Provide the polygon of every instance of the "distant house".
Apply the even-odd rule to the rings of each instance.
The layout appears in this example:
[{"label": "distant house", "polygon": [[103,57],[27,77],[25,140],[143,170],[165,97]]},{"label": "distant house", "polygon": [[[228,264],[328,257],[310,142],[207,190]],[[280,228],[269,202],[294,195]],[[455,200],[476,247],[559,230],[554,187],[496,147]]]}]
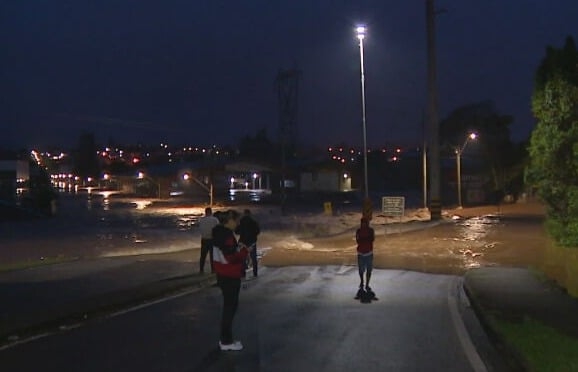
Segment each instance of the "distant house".
[{"label": "distant house", "polygon": [[257,193],[260,199],[271,194],[271,189],[276,180],[273,175],[271,168],[261,164],[252,162],[228,160],[211,161],[206,159],[198,161],[173,163],[146,167],[139,167],[130,174],[116,175],[108,175],[109,181],[115,181],[123,192],[143,196],[156,197],[164,199],[173,196],[183,196],[200,200],[208,200],[211,193],[219,200],[229,199],[234,200],[241,200],[247,197],[254,199]]},{"label": "distant house", "polygon": [[301,192],[335,192],[352,191],[351,176],[343,166],[338,165],[333,162],[324,161],[322,162],[314,163],[304,167],[300,173],[299,182],[300,180],[299,187]]}]

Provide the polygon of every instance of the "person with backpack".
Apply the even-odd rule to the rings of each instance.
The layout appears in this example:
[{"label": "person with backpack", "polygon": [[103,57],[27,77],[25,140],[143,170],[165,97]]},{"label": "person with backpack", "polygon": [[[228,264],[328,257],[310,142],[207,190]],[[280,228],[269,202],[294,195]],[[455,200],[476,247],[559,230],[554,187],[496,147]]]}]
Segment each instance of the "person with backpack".
[{"label": "person with backpack", "polygon": [[256,246],[257,242],[257,238],[260,233],[260,229],[259,225],[256,220],[252,216],[250,210],[246,209],[243,216],[240,221],[238,228],[236,229],[236,233],[239,234],[239,241],[248,247],[252,247],[250,253],[250,257],[252,264],[253,276],[256,277],[258,276],[258,272],[257,251]]},{"label": "person with backpack", "polygon": [[243,349],[242,343],[233,339],[232,328],[234,317],[238,307],[241,279],[245,269],[245,262],[252,248],[238,243],[234,234],[239,222],[239,213],[235,211],[231,210],[224,213],[220,216],[221,223],[213,228],[212,234],[213,240],[213,265],[217,278],[217,283],[222,292],[223,300],[223,305],[221,321],[221,328],[219,346],[221,351],[238,351]]},{"label": "person with backpack", "polygon": [[[356,298],[360,298],[363,294],[363,292],[368,293],[373,293],[369,285],[373,266],[373,245],[375,238],[374,229],[369,226],[369,219],[365,218],[361,218],[360,225],[356,232],[357,252],[358,266],[360,281],[358,293]],[[364,274],[365,276],[365,283],[364,280]]]}]

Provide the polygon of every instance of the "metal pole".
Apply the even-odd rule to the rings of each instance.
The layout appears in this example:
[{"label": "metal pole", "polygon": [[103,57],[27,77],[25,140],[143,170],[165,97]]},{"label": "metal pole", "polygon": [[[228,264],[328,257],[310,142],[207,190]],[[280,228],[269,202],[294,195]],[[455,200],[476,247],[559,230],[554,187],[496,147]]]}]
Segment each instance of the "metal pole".
[{"label": "metal pole", "polygon": [[210,198],[210,207],[214,206],[213,205],[213,183],[211,183],[210,186],[210,192],[209,190]]},{"label": "metal pole", "polygon": [[441,181],[439,138],[438,107],[437,84],[436,49],[435,40],[435,9],[434,0],[426,0],[426,24],[427,36],[428,76],[428,115],[429,137],[429,151],[430,161],[429,166],[430,186],[430,212],[432,221],[441,219],[441,197],[440,193]]},{"label": "metal pole", "polygon": [[422,153],[423,175],[423,207],[425,210],[428,206],[428,200],[427,191],[428,193],[427,184],[428,186],[427,177],[427,136],[426,134],[425,119],[422,111],[422,120],[423,142]]},{"label": "metal pole", "polygon": [[461,150],[456,150],[456,154],[457,154],[456,158],[457,162],[457,178],[458,198],[458,204],[459,208],[462,208],[462,199],[461,178]]},{"label": "metal pole", "polygon": [[427,192],[428,194],[427,171],[427,152],[426,142],[424,141],[422,158],[423,164],[423,207],[426,208],[428,207],[428,199]]},{"label": "metal pole", "polygon": [[361,84],[362,106],[362,116],[363,138],[364,164],[364,176],[365,198],[369,198],[368,187],[368,176],[367,153],[367,149],[366,126],[366,115],[365,92],[365,87],[364,64],[363,39],[364,38],[360,38],[359,41],[360,55],[361,77]]}]

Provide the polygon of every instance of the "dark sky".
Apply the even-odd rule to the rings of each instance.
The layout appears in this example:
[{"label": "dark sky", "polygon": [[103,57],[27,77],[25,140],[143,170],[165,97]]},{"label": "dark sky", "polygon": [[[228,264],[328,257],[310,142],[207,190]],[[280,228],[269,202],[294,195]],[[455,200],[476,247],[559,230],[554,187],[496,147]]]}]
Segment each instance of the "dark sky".
[{"label": "dark sky", "polygon": [[[131,0],[3,0],[0,10],[0,82],[0,146],[11,148],[54,145],[72,146],[83,130],[94,131],[101,144],[111,137],[120,142],[215,144],[237,143],[239,137],[265,127],[272,138],[277,133],[277,104],[273,81],[279,69],[297,66],[302,70],[299,121],[300,141],[327,145],[336,142],[361,143],[359,52],[353,26],[364,21],[369,29],[365,45],[368,143],[373,146],[397,141],[417,142],[421,135],[420,123],[426,100],[425,0],[384,1],[274,0]],[[578,36],[578,0],[437,0],[437,6],[448,10],[437,18],[438,65],[440,112],[442,117],[461,105],[491,98],[500,112],[516,116],[511,132],[516,140],[527,136],[534,124],[529,110],[533,75],[547,45],[562,45],[566,35]]]}]

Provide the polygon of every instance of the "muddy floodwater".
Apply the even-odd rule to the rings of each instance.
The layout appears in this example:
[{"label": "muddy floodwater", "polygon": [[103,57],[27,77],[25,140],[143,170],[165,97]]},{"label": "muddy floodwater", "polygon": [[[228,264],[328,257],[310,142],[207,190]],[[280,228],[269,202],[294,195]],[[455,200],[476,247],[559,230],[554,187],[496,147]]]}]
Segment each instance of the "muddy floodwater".
[{"label": "muddy floodwater", "polygon": [[[61,197],[61,208],[54,218],[7,222],[0,225],[0,269],[9,268],[11,263],[95,258],[136,255],[141,259],[156,255],[199,248],[200,240],[197,222],[203,211],[202,206],[183,203],[161,203],[144,200],[107,199],[104,195],[91,197],[81,196]],[[374,265],[378,268],[404,269],[435,273],[461,274],[470,268],[498,265],[540,268],[549,241],[543,227],[544,211],[538,204],[515,204],[498,207],[493,206],[444,211],[444,221],[433,228],[431,222],[417,221],[405,223],[391,223],[377,217],[372,224],[376,232]],[[252,206],[251,207],[262,227],[258,245],[263,264],[273,266],[302,265],[356,265],[354,233],[360,214],[356,211],[334,216],[324,216],[321,210],[315,214],[302,211],[282,219],[274,206]],[[191,261],[198,253],[191,252]]]},{"label": "muddy floodwater", "polygon": [[[539,268],[544,260],[545,249],[550,243],[543,226],[544,218],[541,210],[522,206],[499,211],[483,210],[464,211],[464,217],[448,220],[438,226],[422,230],[396,234],[380,235],[381,226],[374,226],[376,233],[374,267],[385,268],[405,269],[435,273],[462,274],[469,269],[484,266],[510,266]],[[339,264],[356,265],[355,244],[352,236],[341,235],[336,237],[305,240],[310,246],[306,249],[274,249],[264,257],[264,263],[272,266],[292,264],[297,265]]]}]

